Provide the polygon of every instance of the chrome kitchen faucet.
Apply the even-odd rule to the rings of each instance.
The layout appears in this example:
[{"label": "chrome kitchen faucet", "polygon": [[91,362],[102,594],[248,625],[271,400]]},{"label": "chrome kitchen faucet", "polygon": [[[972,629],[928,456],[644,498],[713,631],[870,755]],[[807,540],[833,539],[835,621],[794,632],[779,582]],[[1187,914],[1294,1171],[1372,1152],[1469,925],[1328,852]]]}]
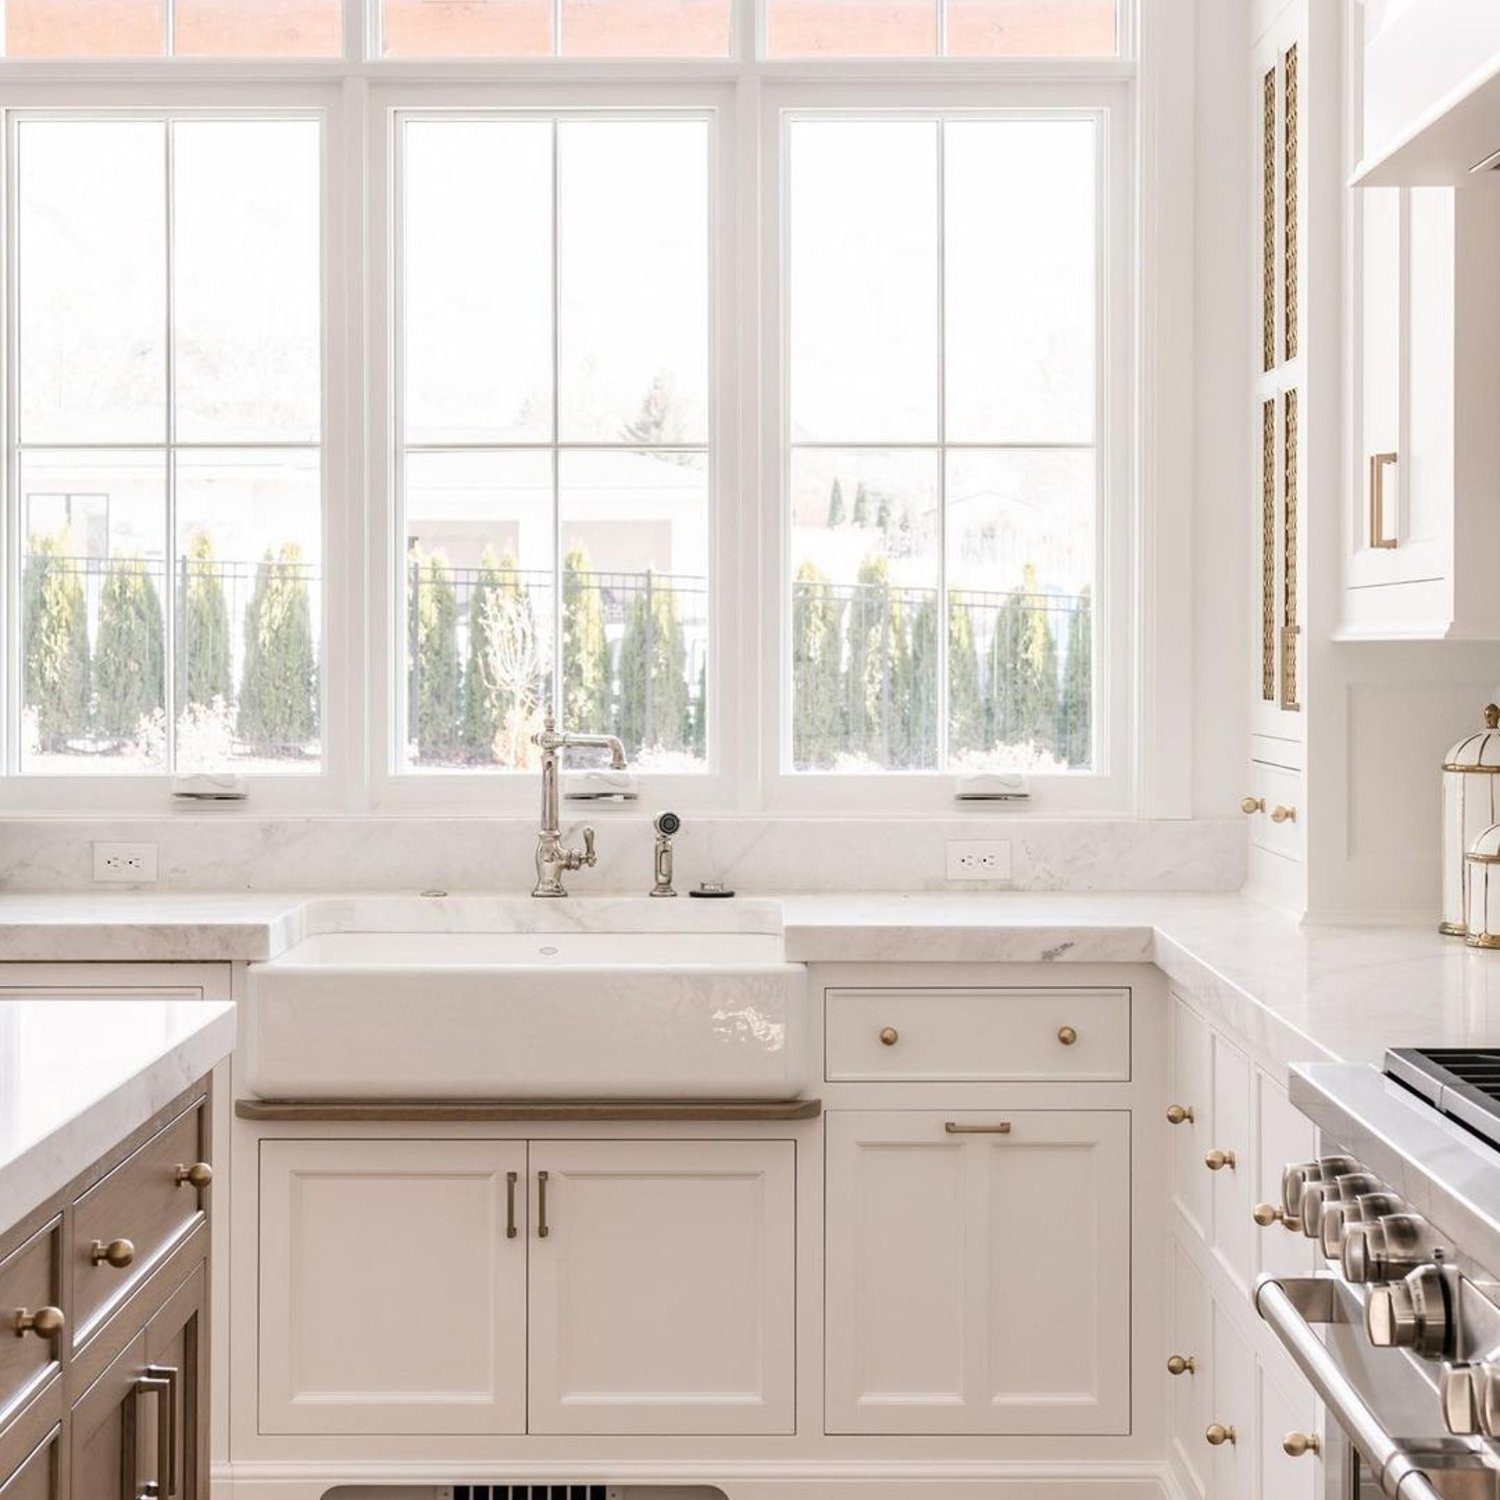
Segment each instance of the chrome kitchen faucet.
[{"label": "chrome kitchen faucet", "polygon": [[557,733],[555,715],[549,710],[545,716],[543,729],[531,736],[532,742],[542,750],[542,787],[539,834],[535,858],[537,881],[532,893],[533,897],[563,897],[568,894],[560,879],[562,873],[596,864],[594,827],[586,826],[582,829],[583,850],[565,848],[561,840],[559,805],[559,778],[562,751],[579,748],[602,748],[611,751],[611,769],[624,770],[627,764],[623,744],[616,735]]}]

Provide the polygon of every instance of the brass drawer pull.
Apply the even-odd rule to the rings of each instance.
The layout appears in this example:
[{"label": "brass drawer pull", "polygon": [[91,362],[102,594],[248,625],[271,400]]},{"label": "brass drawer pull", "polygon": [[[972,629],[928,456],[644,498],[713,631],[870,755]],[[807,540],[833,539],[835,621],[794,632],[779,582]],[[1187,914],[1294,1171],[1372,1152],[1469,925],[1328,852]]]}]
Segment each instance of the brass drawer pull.
[{"label": "brass drawer pull", "polygon": [[1398,538],[1385,536],[1384,511],[1384,477],[1386,468],[1397,463],[1399,454],[1393,452],[1371,454],[1370,463],[1369,489],[1370,499],[1369,544],[1372,549],[1395,549],[1398,545]]},{"label": "brass drawer pull", "polygon": [[1196,1363],[1194,1358],[1190,1356],[1172,1355],[1167,1361],[1167,1372],[1174,1377],[1186,1374],[1196,1374]]},{"label": "brass drawer pull", "polygon": [[546,1171],[539,1171],[537,1175],[538,1183],[538,1238],[549,1238],[550,1230],[547,1220],[547,1186],[550,1174]]},{"label": "brass drawer pull", "polygon": [[1289,1230],[1298,1232],[1301,1228],[1301,1221],[1297,1216],[1287,1214],[1285,1210],[1269,1203],[1260,1203],[1254,1208],[1252,1216],[1256,1224],[1263,1228],[1279,1223]]},{"label": "brass drawer pull", "polygon": [[879,1033],[879,1040],[886,1047],[894,1046],[899,1041],[899,1033],[895,1027],[885,1026]]},{"label": "brass drawer pull", "polygon": [[213,1171],[211,1165],[205,1162],[198,1162],[191,1165],[177,1165],[174,1171],[174,1181],[177,1186],[189,1185],[200,1191],[208,1186],[213,1180]]},{"label": "brass drawer pull", "polygon": [[513,1239],[517,1236],[516,1213],[516,1192],[518,1180],[518,1175],[514,1170],[506,1173],[506,1235],[507,1239]]},{"label": "brass drawer pull", "polygon": [[1316,1455],[1321,1451],[1321,1440],[1318,1435],[1299,1432],[1287,1433],[1282,1442],[1282,1448],[1287,1457],[1298,1458],[1310,1453]]},{"label": "brass drawer pull", "polygon": [[97,1267],[105,1263],[116,1269],[123,1269],[129,1267],[135,1259],[136,1249],[132,1241],[125,1238],[117,1238],[107,1243],[97,1240],[93,1241],[89,1254],[90,1265]]},{"label": "brass drawer pull", "polygon": [[42,1339],[51,1340],[63,1331],[66,1321],[63,1311],[55,1306],[42,1306],[32,1313],[25,1309],[18,1309],[14,1317],[14,1331],[17,1338],[22,1337],[29,1332]]},{"label": "brass drawer pull", "polygon": [[1071,1047],[1078,1041],[1078,1034],[1075,1028],[1067,1024],[1059,1028],[1057,1035],[1058,1040],[1062,1045]]},{"label": "brass drawer pull", "polygon": [[1236,1429],[1232,1426],[1227,1426],[1217,1423],[1213,1423],[1206,1429],[1205,1438],[1209,1445],[1217,1447],[1227,1444],[1234,1445],[1237,1440]]},{"label": "brass drawer pull", "polygon": [[1297,821],[1297,812],[1295,808],[1282,805],[1278,805],[1271,811],[1270,816],[1273,823],[1280,824]]},{"label": "brass drawer pull", "polygon": [[1169,1124],[1175,1126],[1196,1121],[1193,1107],[1174,1104],[1166,1109],[1166,1119]]},{"label": "brass drawer pull", "polygon": [[1242,812],[1247,815],[1252,815],[1266,810],[1265,797],[1246,796],[1241,799],[1240,806]]},{"label": "brass drawer pull", "polygon": [[1010,1134],[1012,1129],[1011,1121],[1003,1121],[993,1124],[964,1124],[947,1120],[944,1127],[947,1134]]},{"label": "brass drawer pull", "polygon": [[1214,1149],[1205,1154],[1205,1164],[1209,1170],[1217,1172],[1226,1167],[1232,1169],[1236,1168],[1237,1161],[1235,1152],[1231,1150]]}]

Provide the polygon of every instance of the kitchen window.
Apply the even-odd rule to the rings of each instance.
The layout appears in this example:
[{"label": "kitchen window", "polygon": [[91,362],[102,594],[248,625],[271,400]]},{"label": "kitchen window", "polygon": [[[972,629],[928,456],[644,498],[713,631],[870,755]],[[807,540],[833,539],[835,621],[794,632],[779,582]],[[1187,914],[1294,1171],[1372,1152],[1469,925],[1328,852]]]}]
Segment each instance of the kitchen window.
[{"label": "kitchen window", "polygon": [[1131,804],[1135,711],[1135,6],[1103,0],[472,0],[279,0],[251,12],[226,0],[9,0],[5,8],[4,584],[4,799],[35,807],[160,808],[175,773],[241,774],[256,808],[524,809],[534,796],[531,735],[550,704],[568,729],[619,733],[649,789],[691,810],[950,810],[956,774],[1025,770],[1038,806],[1124,809]]}]

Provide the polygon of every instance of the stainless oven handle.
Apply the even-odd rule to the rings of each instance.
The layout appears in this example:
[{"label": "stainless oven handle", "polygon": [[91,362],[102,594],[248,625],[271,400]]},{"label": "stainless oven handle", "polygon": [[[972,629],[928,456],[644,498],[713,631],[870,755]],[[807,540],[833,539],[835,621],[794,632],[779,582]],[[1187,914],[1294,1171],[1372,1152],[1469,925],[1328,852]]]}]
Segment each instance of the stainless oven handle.
[{"label": "stainless oven handle", "polygon": [[1261,1318],[1267,1322],[1339,1426],[1378,1477],[1384,1494],[1395,1500],[1442,1500],[1430,1481],[1388,1433],[1316,1335],[1312,1324],[1336,1321],[1335,1282],[1326,1278],[1278,1278],[1267,1275],[1257,1281],[1252,1301]]}]

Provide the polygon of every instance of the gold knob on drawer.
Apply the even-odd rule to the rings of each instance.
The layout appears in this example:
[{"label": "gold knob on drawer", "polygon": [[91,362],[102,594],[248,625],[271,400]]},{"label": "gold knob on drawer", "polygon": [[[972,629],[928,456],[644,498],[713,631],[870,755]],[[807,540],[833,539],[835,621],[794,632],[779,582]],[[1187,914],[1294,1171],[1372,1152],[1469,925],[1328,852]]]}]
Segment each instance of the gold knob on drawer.
[{"label": "gold knob on drawer", "polygon": [[1290,1230],[1298,1230],[1301,1226],[1300,1220],[1295,1216],[1286,1214],[1285,1210],[1269,1203],[1260,1203],[1255,1206],[1252,1215],[1254,1222],[1264,1229],[1278,1223]]},{"label": "gold knob on drawer", "polygon": [[1293,1458],[1298,1458],[1310,1453],[1317,1455],[1321,1449],[1321,1441],[1318,1435],[1299,1432],[1290,1432],[1283,1438],[1282,1447],[1286,1455]]},{"label": "gold knob on drawer", "polygon": [[1078,1034],[1076,1029],[1069,1025],[1065,1025],[1059,1028],[1057,1035],[1059,1042],[1065,1046],[1072,1046],[1078,1041]]},{"label": "gold knob on drawer", "polygon": [[65,1326],[65,1316],[61,1309],[53,1306],[44,1306],[32,1313],[22,1308],[16,1312],[14,1319],[14,1329],[16,1337],[22,1337],[29,1332],[42,1339],[49,1340],[60,1334]]},{"label": "gold knob on drawer", "polygon": [[1192,1107],[1173,1104],[1166,1109],[1166,1121],[1171,1125],[1175,1126],[1185,1123],[1192,1123],[1195,1119],[1195,1113]]},{"label": "gold knob on drawer", "polygon": [[1227,1167],[1233,1169],[1236,1165],[1236,1153],[1231,1150],[1214,1149],[1205,1154],[1205,1164],[1210,1171],[1219,1171]]},{"label": "gold knob on drawer", "polygon": [[131,1266],[135,1258],[136,1248],[131,1240],[124,1238],[117,1238],[107,1243],[97,1240],[93,1241],[89,1254],[90,1264],[96,1267],[107,1262],[112,1268],[121,1269]]},{"label": "gold knob on drawer", "polygon": [[1185,1374],[1194,1374],[1197,1368],[1194,1357],[1186,1357],[1179,1355],[1171,1355],[1167,1361],[1166,1367],[1169,1374],[1175,1377]]},{"label": "gold knob on drawer", "polygon": [[1213,1423],[1208,1426],[1205,1433],[1205,1439],[1209,1445],[1216,1447],[1226,1444],[1234,1445],[1237,1440],[1236,1429],[1232,1426],[1227,1426],[1217,1423]]},{"label": "gold knob on drawer", "polygon": [[899,1033],[895,1027],[886,1026],[879,1032],[879,1041],[886,1046],[893,1046],[899,1041]]},{"label": "gold knob on drawer", "polygon": [[1240,802],[1240,807],[1242,812],[1249,815],[1265,811],[1265,799],[1245,795]]},{"label": "gold knob on drawer", "polygon": [[1279,805],[1272,809],[1270,816],[1273,823],[1282,824],[1290,821],[1295,823],[1297,816],[1296,808]]},{"label": "gold knob on drawer", "polygon": [[189,1185],[196,1189],[201,1190],[207,1187],[213,1179],[213,1171],[211,1165],[205,1162],[198,1162],[191,1165],[176,1165],[174,1172],[174,1181],[178,1186]]}]

